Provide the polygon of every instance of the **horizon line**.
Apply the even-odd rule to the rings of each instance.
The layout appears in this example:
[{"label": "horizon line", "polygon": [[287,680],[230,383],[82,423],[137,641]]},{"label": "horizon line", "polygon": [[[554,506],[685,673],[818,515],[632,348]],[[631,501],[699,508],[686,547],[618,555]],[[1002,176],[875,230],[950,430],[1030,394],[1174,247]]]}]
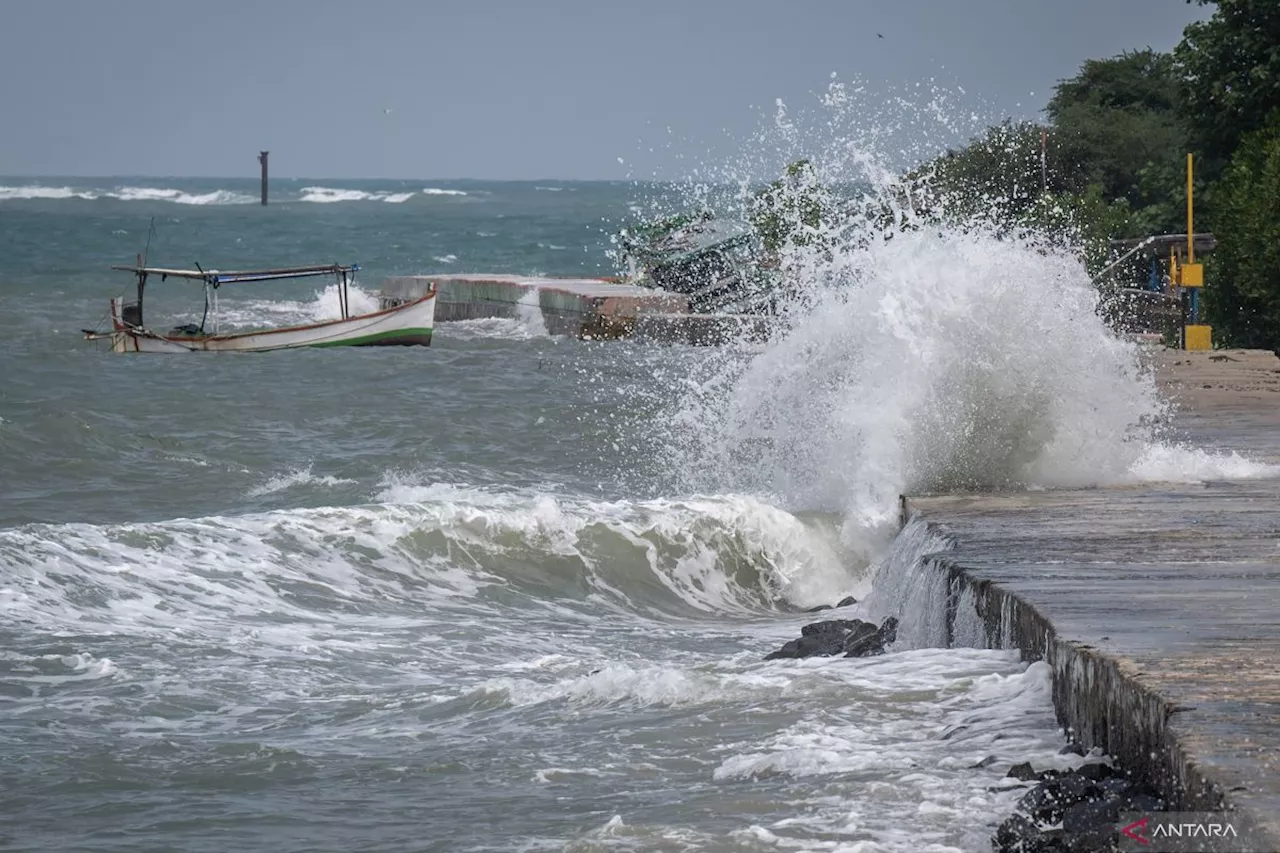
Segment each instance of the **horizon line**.
[{"label": "horizon line", "polygon": [[[678,178],[559,178],[546,176],[530,178],[430,177],[354,176],[280,175],[269,177],[269,184],[278,181],[328,180],[335,181],[382,181],[476,183],[626,183],[675,182],[700,179],[690,176]],[[243,174],[231,175],[205,174],[136,174],[120,173],[112,174],[19,172],[15,173],[0,173],[0,179],[44,179],[48,178],[65,179],[129,179],[152,180],[178,179],[195,180],[244,180],[257,182],[260,176]]]}]

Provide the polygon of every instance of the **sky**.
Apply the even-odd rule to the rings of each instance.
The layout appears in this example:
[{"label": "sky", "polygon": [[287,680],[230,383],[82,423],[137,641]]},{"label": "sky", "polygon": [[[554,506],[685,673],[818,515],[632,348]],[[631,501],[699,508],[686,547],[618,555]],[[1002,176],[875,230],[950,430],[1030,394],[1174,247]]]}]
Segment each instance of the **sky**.
[{"label": "sky", "polygon": [[1084,60],[1142,48],[1171,49],[1186,24],[1213,11],[1181,0],[600,0],[112,0],[4,2],[5,46],[0,58],[0,175],[119,176],[257,176],[257,151],[269,149],[272,175],[284,177],[547,179],[678,178],[711,162],[743,157],[754,136],[772,124],[778,99],[797,112],[815,103],[834,75],[863,87],[857,120],[874,125],[895,96],[927,102],[930,88],[946,90],[948,109],[991,124],[1005,117],[1038,119],[1056,81],[1073,75]]}]

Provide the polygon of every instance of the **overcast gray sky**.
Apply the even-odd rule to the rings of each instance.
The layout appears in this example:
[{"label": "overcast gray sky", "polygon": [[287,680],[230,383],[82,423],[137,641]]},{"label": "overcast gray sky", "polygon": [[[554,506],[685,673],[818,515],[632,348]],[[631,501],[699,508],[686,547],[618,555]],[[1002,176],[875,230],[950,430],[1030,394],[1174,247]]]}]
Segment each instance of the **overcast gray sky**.
[{"label": "overcast gray sky", "polygon": [[703,0],[211,0],[2,0],[0,14],[6,36],[0,58],[0,175],[254,176],[258,149],[271,149],[273,175],[314,177],[563,178],[679,177],[689,163],[723,155],[760,128],[779,97],[791,105],[813,100],[833,72],[899,92],[929,78],[963,92],[985,119],[1038,117],[1055,82],[1074,73],[1082,61],[1149,46],[1169,50],[1186,23],[1213,10],[1174,0]]}]

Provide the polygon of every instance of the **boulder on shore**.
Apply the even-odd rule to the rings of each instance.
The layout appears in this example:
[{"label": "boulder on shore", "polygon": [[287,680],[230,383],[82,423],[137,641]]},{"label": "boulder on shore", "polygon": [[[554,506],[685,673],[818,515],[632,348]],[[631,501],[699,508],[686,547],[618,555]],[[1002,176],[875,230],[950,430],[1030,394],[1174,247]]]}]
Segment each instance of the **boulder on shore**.
[{"label": "boulder on shore", "polygon": [[857,619],[845,620],[829,620],[805,625],[801,630],[801,637],[788,642],[780,649],[766,656],[765,660],[843,655],[847,657],[862,657],[882,654],[887,646],[895,640],[898,622],[897,618],[889,617],[880,626]]}]

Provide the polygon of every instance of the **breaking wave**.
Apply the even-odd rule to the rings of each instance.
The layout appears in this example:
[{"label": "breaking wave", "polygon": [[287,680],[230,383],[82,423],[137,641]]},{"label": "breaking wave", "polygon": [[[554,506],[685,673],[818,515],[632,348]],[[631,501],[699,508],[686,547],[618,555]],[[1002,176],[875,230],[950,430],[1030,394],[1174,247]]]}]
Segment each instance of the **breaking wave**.
[{"label": "breaking wave", "polygon": [[122,187],[118,191],[102,193],[102,197],[118,199],[124,201],[167,201],[180,204],[195,205],[216,205],[249,204],[257,203],[259,198],[252,195],[225,190],[217,190],[205,193],[191,193],[180,190],[166,188]]},{"label": "breaking wave", "polygon": [[61,187],[37,186],[0,186],[0,200],[63,199],[76,198],[90,200],[99,197],[94,193],[65,186]]},{"label": "breaking wave", "polygon": [[[338,284],[330,284],[320,291],[316,291],[312,300],[275,300],[224,298],[219,303],[220,324],[223,329],[245,329],[305,324],[342,318]],[[348,289],[349,309],[352,314],[369,313],[378,310],[378,298],[376,294],[351,284]],[[200,312],[178,315],[188,319],[200,320]]]},{"label": "breaking wave", "polygon": [[[202,192],[169,187],[123,186],[53,186],[33,184],[29,185],[0,185],[0,201],[49,200],[76,199],[90,201],[105,199],[133,202],[167,202],[184,205],[209,206],[255,204],[261,200],[257,194],[229,189],[214,189]],[[309,186],[296,191],[283,187],[273,188],[273,199],[311,203],[363,202],[368,201],[402,204],[416,197],[467,196],[467,191],[429,187],[419,190],[370,190]]]},{"label": "breaking wave", "polygon": [[[783,251],[786,290],[777,333],[764,347],[743,345],[720,353],[682,390],[666,414],[665,441],[679,479],[687,488],[744,490],[776,497],[784,506],[840,513],[850,542],[871,543],[896,524],[898,495],[939,491],[1106,485],[1158,476],[1257,476],[1268,467],[1163,442],[1159,428],[1169,414],[1151,373],[1143,368],[1138,345],[1115,335],[1098,315],[1098,294],[1072,244],[1058,235],[1009,232],[991,219],[955,222],[919,214],[877,140],[859,130],[851,90],[835,82],[818,104],[820,121],[803,122],[780,104],[776,124],[759,149],[808,157],[820,184],[867,187],[848,198],[845,219],[816,233],[810,245]],[[716,185],[748,186],[748,176],[720,175]],[[701,183],[690,188],[693,199],[706,192]]]},{"label": "breaking wave", "polygon": [[56,187],[36,185],[21,186],[0,186],[0,201],[9,200],[74,199],[88,200],[111,199],[122,201],[163,201],[187,205],[223,205],[256,203],[259,199],[254,196],[227,190],[216,190],[204,193],[194,193],[172,188],[160,188],[125,186],[108,189],[102,188],[75,188],[68,186]]},{"label": "breaking wave", "polygon": [[354,201],[379,201],[389,203],[403,203],[414,196],[414,192],[376,191],[369,191],[354,189],[331,188],[319,186],[304,187],[298,200],[302,202],[317,203],[330,203]]},{"label": "breaking wave", "polygon": [[[455,487],[386,485],[377,505],[284,510],[251,515],[109,525],[31,525],[0,531],[0,561],[8,567],[0,605],[12,619],[46,630],[161,633],[180,627],[218,633],[219,620],[267,611],[309,622],[317,611],[344,612],[363,603],[484,612],[511,606],[528,615],[575,612],[582,618],[597,618],[600,608],[658,616],[719,612],[754,613],[793,609],[841,596],[855,581],[827,523],[803,520],[749,497],[713,496],[678,501],[606,502]],[[307,471],[271,480],[267,491],[337,480]]]}]

